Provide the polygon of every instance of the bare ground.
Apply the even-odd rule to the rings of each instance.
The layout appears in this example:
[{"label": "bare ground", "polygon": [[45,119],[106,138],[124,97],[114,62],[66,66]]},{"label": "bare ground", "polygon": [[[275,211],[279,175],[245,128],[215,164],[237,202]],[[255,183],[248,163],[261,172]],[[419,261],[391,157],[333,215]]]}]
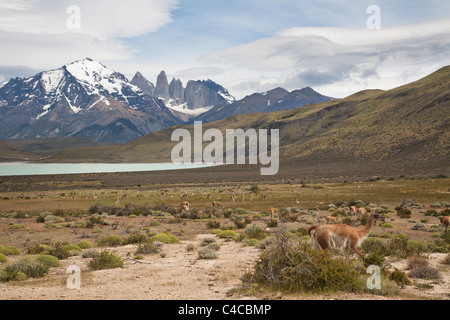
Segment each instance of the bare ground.
[{"label": "bare ground", "polygon": [[[221,241],[222,245],[217,259],[211,260],[200,260],[196,251],[188,252],[185,248],[188,243],[198,244],[199,241],[183,241],[177,244],[165,245],[162,250],[168,255],[163,258],[158,255],[147,256],[142,260],[137,261],[126,255],[134,252],[137,248],[132,245],[109,249],[121,255],[125,262],[123,268],[97,271],[87,271],[87,260],[80,257],[73,257],[64,261],[61,267],[51,269],[48,277],[44,280],[30,280],[20,283],[0,284],[0,299],[21,300],[49,300],[112,300],[222,300],[228,298],[227,292],[240,284],[239,276],[250,270],[257,255],[257,250],[253,247],[244,247],[233,241],[229,242]],[[69,265],[77,265],[82,269],[81,290],[69,290],[66,285],[68,276],[65,271]],[[198,235],[198,240],[202,238],[210,235]],[[247,300],[251,297],[239,297]]]}]

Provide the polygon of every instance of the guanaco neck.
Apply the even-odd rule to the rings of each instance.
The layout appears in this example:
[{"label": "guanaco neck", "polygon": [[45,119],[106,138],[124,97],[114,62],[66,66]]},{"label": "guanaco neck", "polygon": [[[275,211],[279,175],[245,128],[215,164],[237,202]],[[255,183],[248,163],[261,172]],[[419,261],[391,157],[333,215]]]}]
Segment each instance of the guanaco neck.
[{"label": "guanaco neck", "polygon": [[371,231],[373,227],[375,218],[373,214],[372,213],[369,217],[367,222],[364,228],[358,231],[361,237],[366,237]]}]

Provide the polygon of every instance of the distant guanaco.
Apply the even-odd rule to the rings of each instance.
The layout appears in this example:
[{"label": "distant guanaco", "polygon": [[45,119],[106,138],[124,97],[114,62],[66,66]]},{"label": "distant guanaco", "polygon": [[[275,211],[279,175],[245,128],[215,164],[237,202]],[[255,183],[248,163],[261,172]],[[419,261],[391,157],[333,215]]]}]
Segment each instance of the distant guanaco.
[{"label": "distant guanaco", "polygon": [[450,222],[450,216],[446,216],[444,217],[440,217],[441,227],[441,231],[444,231],[445,228],[445,234],[447,234],[447,232]]}]

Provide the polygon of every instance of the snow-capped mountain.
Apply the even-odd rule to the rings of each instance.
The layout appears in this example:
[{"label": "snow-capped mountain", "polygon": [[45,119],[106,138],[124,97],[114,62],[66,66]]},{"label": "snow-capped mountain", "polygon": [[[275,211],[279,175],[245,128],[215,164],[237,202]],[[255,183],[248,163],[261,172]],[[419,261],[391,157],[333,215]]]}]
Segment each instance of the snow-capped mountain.
[{"label": "snow-capped mountain", "polygon": [[29,78],[14,78],[0,87],[0,139],[20,139],[41,137],[86,136],[100,141],[119,142],[127,141],[181,122],[179,118],[165,106],[164,102],[147,94],[137,86],[130,83],[123,74],[110,70],[100,63],[91,59],[88,58],[65,65],[59,69],[43,72]]}]

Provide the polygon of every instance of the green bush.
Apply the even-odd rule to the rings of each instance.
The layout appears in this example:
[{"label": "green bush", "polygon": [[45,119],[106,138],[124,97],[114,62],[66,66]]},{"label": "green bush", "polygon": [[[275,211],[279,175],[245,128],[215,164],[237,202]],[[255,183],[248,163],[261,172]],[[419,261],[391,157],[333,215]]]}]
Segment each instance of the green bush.
[{"label": "green bush", "polygon": [[216,243],[216,239],[212,238],[205,238],[200,242],[200,246],[203,247],[204,247],[212,243]]},{"label": "green bush", "polygon": [[79,246],[75,245],[67,245],[65,246],[64,246],[63,250],[64,252],[69,253],[71,251],[76,251],[81,252],[82,250]]},{"label": "green bush", "polygon": [[21,254],[19,250],[17,248],[10,246],[0,246],[0,253],[4,254],[5,256],[14,255],[19,255]]},{"label": "green bush", "polygon": [[231,230],[225,230],[221,232],[218,235],[219,238],[232,239],[236,237],[237,235],[235,231]]},{"label": "green bush", "polygon": [[215,220],[209,220],[206,225],[208,229],[219,229],[220,227],[220,222]]},{"label": "green bush", "polygon": [[90,249],[94,247],[94,246],[90,241],[86,240],[82,240],[78,242],[77,245],[79,247],[82,249]]},{"label": "green bush", "polygon": [[19,229],[23,229],[26,227],[22,224],[15,224],[11,225],[8,229],[15,230]]},{"label": "green bush", "polygon": [[168,244],[178,243],[179,241],[176,237],[170,234],[166,233],[161,233],[149,238],[153,241],[157,241]]},{"label": "green bush", "polygon": [[261,240],[268,236],[267,235],[262,227],[255,224],[252,225],[246,228],[245,233],[250,239],[256,239]]},{"label": "green bush", "polygon": [[218,257],[217,252],[216,250],[206,247],[205,247],[198,250],[198,255],[199,259],[215,259]]},{"label": "green bush", "polygon": [[427,230],[426,226],[422,223],[416,223],[412,228],[412,230],[426,231]]},{"label": "green bush", "polygon": [[163,243],[158,241],[145,241],[147,242],[143,242],[139,243],[137,249],[135,253],[136,255],[143,254],[155,254],[159,253],[163,245]]},{"label": "green bush", "polygon": [[122,245],[123,241],[123,239],[119,236],[115,235],[111,235],[107,237],[99,240],[99,246],[104,246],[117,247]]},{"label": "green bush", "polygon": [[99,252],[95,249],[88,249],[84,251],[83,251],[81,255],[82,258],[93,258],[99,255]]},{"label": "green bush", "polygon": [[313,292],[317,293],[343,291],[350,292],[362,292],[364,285],[361,275],[355,268],[342,259],[335,259],[328,253],[317,250],[313,250],[310,246],[303,243],[296,243],[291,240],[291,236],[287,232],[278,235],[272,244],[262,251],[256,263],[254,271],[249,280],[254,283],[278,290],[286,290],[290,292]]},{"label": "green bush", "polygon": [[401,218],[411,218],[411,214],[412,214],[411,210],[408,209],[402,206],[398,206],[400,207],[396,207],[395,210],[397,211],[397,215]]},{"label": "green bush", "polygon": [[8,261],[7,260],[6,256],[2,253],[0,253],[0,263],[4,263]]},{"label": "green bush", "polygon": [[137,232],[135,232],[127,238],[124,242],[124,244],[135,244],[144,243],[148,241],[149,240],[148,235]]},{"label": "green bush", "polygon": [[45,251],[46,254],[54,256],[61,260],[66,259],[69,257],[69,252],[64,250],[65,246],[67,246],[60,242],[57,242],[53,244],[52,243],[51,250]]},{"label": "green bush", "polygon": [[106,251],[102,251],[102,252],[95,256],[88,264],[88,268],[91,270],[99,270],[112,269],[119,268],[123,267],[123,262],[122,258],[118,255],[112,252]]},{"label": "green bush", "polygon": [[16,277],[18,272],[23,273],[26,277],[37,278],[43,277],[48,271],[48,267],[43,265],[29,257],[25,257],[21,259],[10,263],[4,268],[4,272],[6,272],[6,278],[10,280],[5,280],[7,281],[12,280]]},{"label": "green bush", "polygon": [[72,228],[86,228],[86,223],[83,221],[77,221],[73,223],[69,226]]},{"label": "green bush", "polygon": [[394,228],[394,225],[390,223],[384,223],[380,225],[380,227],[385,228]]},{"label": "green bush", "polygon": [[64,219],[60,217],[58,217],[54,215],[47,215],[46,217],[45,215],[44,221],[46,225],[51,224],[59,223],[60,222],[64,222]]},{"label": "green bush", "polygon": [[152,221],[150,224],[150,226],[155,227],[161,226],[161,222],[157,221]]},{"label": "green bush", "polygon": [[49,268],[54,267],[58,267],[61,265],[59,259],[53,256],[49,255],[41,255],[36,258],[36,261],[43,265],[44,267]]},{"label": "green bush", "polygon": [[272,228],[274,228],[278,226],[278,220],[276,219],[272,219],[267,222],[267,227]]},{"label": "green bush", "polygon": [[403,288],[406,285],[412,285],[412,283],[410,279],[407,276],[405,272],[401,271],[396,268],[394,268],[394,271],[389,274],[388,279],[395,282]]}]

